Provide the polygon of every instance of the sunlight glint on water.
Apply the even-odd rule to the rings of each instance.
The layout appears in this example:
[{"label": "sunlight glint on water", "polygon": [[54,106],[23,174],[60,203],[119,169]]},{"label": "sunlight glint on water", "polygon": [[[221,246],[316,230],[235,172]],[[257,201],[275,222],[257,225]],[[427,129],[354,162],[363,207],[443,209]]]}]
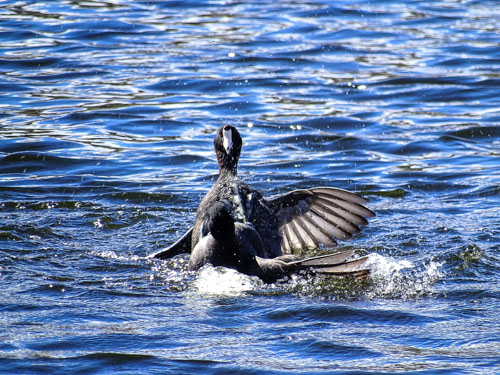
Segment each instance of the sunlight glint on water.
[{"label": "sunlight glint on water", "polygon": [[[0,282],[0,373],[38,374],[45,373],[290,373],[499,374],[499,303],[500,173],[498,167],[500,143],[499,21],[496,1],[417,1],[189,2],[155,1],[61,2],[4,1],[0,7]],[[239,175],[267,197],[296,189],[329,185],[365,194],[377,215],[351,242],[339,244],[339,250],[355,249],[358,256],[369,255],[372,273],[370,283],[338,282],[303,273],[272,285],[230,271],[209,267],[197,273],[187,271],[188,255],[162,261],[146,257],[178,239],[192,224],[199,201],[212,184],[218,171],[212,147],[213,132],[224,122],[239,127],[244,141]]]}]

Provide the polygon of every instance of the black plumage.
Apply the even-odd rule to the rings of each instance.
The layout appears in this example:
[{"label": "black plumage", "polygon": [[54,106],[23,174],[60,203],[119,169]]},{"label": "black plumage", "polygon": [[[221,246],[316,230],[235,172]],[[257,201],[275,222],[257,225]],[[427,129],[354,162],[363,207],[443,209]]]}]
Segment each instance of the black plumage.
[{"label": "black plumage", "polygon": [[230,203],[226,201],[217,201],[210,206],[206,213],[202,231],[206,233],[197,243],[190,254],[189,269],[196,270],[207,264],[232,268],[245,274],[257,276],[267,283],[271,283],[281,278],[305,269],[313,269],[317,272],[334,276],[344,276],[348,274],[363,279],[367,274],[367,270],[353,271],[365,262],[366,258],[360,258],[346,263],[346,259],[353,255],[353,250],[331,255],[327,255],[302,259],[297,256],[289,254],[270,258],[264,258],[257,255],[264,246],[264,244],[261,237],[252,225],[235,222],[229,213]]},{"label": "black plumage", "polygon": [[[251,237],[260,236],[260,244],[253,246],[253,255],[264,264],[267,260],[316,248],[322,245],[330,247],[336,246],[335,238],[347,240],[360,231],[360,226],[368,223],[366,218],[376,216],[373,212],[363,206],[368,202],[365,198],[345,190],[329,187],[320,187],[295,191],[267,200],[258,192],[237,177],[237,168],[243,140],[236,128],[230,125],[224,125],[218,130],[214,140],[214,146],[219,166],[219,175],[216,182],[202,200],[198,208],[194,226],[173,245],[152,255],[156,258],[169,258],[178,254],[188,252],[198,253],[197,246],[201,241],[208,241],[208,236],[214,238],[209,229],[212,220],[210,215],[217,202],[223,202],[224,207],[235,226],[236,240],[242,232],[252,231]],[[245,255],[247,250],[244,245],[236,245],[236,257]],[[240,267],[232,266],[242,272],[249,274],[257,274]],[[287,262],[302,262],[302,260],[287,258]],[[214,257],[208,257],[210,263]]]}]

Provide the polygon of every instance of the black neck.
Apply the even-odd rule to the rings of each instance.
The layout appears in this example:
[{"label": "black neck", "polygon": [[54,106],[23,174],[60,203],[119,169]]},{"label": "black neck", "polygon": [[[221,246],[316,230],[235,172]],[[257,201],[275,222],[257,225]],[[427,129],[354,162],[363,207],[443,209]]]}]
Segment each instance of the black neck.
[{"label": "black neck", "polygon": [[219,167],[219,171],[220,175],[226,174],[228,173],[233,175],[237,175],[237,170],[238,160],[235,156],[228,155],[222,152],[218,151],[217,154],[217,158]]}]

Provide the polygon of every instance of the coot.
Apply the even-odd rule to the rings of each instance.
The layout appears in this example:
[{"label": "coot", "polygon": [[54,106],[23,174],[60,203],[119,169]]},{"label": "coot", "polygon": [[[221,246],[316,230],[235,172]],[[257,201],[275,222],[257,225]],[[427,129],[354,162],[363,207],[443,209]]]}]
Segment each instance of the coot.
[{"label": "coot", "polygon": [[[223,202],[225,209],[235,225],[235,230],[240,230],[241,225],[251,228],[261,239],[260,246],[252,246],[256,256],[262,259],[272,259],[288,254],[304,253],[304,251],[317,248],[321,245],[331,248],[337,245],[335,238],[347,240],[360,231],[360,226],[368,224],[366,218],[376,216],[373,212],[364,206],[368,201],[364,198],[346,190],[330,187],[321,187],[297,190],[269,199],[264,198],[260,192],[250,187],[237,176],[237,167],[242,145],[242,139],[237,129],[231,125],[224,125],[218,130],[214,140],[214,145],[219,167],[219,178],[202,200],[198,208],[195,223],[179,240],[169,247],[149,256],[164,259],[183,253],[191,253],[201,241],[213,241],[208,239],[209,232],[207,223],[211,220],[209,216],[220,209],[215,206],[216,202]],[[240,248],[240,256],[245,253],[245,249]]]}]

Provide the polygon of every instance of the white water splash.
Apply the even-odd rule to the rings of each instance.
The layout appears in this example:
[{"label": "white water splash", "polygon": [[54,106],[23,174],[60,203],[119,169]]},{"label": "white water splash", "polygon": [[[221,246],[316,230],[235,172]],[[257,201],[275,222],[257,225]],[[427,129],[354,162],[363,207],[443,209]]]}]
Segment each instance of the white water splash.
[{"label": "white water splash", "polygon": [[109,250],[103,250],[101,251],[91,251],[90,253],[95,256],[102,258],[115,260],[124,261],[130,261],[137,262],[142,258],[136,255],[127,255],[129,256],[122,255],[118,255],[115,251]]},{"label": "white water splash", "polygon": [[261,283],[257,278],[248,276],[232,269],[221,267],[215,267],[208,265],[200,269],[193,284],[194,287],[199,293],[212,295],[225,295],[232,296],[244,294],[244,293],[255,289],[257,285]]},{"label": "white water splash", "polygon": [[192,277],[192,273],[187,270],[188,266],[189,258],[188,256],[178,256],[164,261],[160,261],[156,259],[149,259],[147,260],[151,265],[152,274],[150,276],[150,282],[157,282],[161,284],[169,290],[183,291],[189,288]]},{"label": "white water splash", "polygon": [[369,254],[369,258],[366,264],[371,270],[371,276],[373,284],[369,291],[367,296],[372,298],[381,297],[411,299],[435,293],[434,285],[443,275],[440,268],[443,264],[431,260],[427,263],[423,263],[417,266],[414,263],[407,260],[396,260],[392,258],[373,253]]},{"label": "white water splash", "polygon": [[232,269],[207,265],[195,273],[187,270],[188,257],[177,257],[167,263],[161,262],[153,262],[151,281],[157,279],[169,289],[187,290],[196,295],[231,297],[243,295],[250,292],[255,293],[296,293],[314,296],[334,295],[340,298],[349,298],[355,296],[363,298],[380,298],[413,299],[436,293],[433,285],[443,276],[440,263],[434,261],[422,262],[417,265],[407,259],[399,260],[389,257],[371,253],[366,265],[371,271],[371,285],[367,288],[358,284],[359,289],[353,290],[350,284],[347,290],[344,284],[339,286],[338,282],[333,282],[330,288],[322,277],[312,274],[302,273],[298,275],[293,275],[288,279],[269,285],[265,284],[256,277],[249,276]]}]

